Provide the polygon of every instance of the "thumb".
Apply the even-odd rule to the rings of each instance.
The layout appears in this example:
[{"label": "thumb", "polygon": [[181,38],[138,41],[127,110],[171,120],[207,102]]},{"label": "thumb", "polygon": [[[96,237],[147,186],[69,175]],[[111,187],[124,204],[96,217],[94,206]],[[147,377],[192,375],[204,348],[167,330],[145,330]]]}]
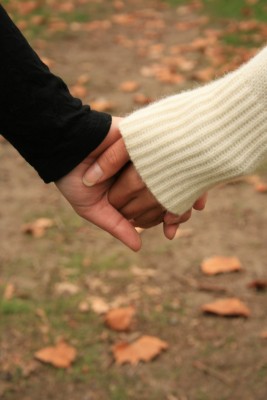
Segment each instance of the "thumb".
[{"label": "thumb", "polygon": [[113,177],[116,173],[120,171],[123,166],[129,161],[129,155],[126,149],[123,139],[119,139],[104,151],[96,160],[85,173],[83,177],[83,182],[85,185],[90,187],[95,185],[96,183],[100,183],[107,180],[108,178]]}]

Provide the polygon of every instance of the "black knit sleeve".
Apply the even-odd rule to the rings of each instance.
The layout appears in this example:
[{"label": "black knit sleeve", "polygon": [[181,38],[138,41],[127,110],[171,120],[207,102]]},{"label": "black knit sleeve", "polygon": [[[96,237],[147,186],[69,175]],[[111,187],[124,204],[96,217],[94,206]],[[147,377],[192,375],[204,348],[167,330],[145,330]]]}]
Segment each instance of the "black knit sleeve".
[{"label": "black knit sleeve", "polygon": [[80,100],[72,97],[65,83],[58,77],[52,74],[46,65],[42,62],[4,10],[0,4],[0,132],[37,171],[45,182],[55,181],[68,173],[102,142],[109,130],[111,123],[111,115],[91,110],[89,106],[83,106]]}]

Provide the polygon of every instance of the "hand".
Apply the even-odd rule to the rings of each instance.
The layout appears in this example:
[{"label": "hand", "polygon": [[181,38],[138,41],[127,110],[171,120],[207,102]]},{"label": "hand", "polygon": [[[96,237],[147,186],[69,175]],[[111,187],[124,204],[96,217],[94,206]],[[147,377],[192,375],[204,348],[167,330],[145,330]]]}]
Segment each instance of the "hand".
[{"label": "hand", "polygon": [[86,187],[82,180],[85,173],[98,156],[121,137],[118,128],[119,118],[113,117],[112,124],[110,130],[106,138],[97,149],[93,152],[81,163],[68,174],[56,182],[57,187],[69,202],[78,215],[91,222],[97,226],[108,232],[113,236],[120,240],[127,246],[135,251],[139,250],[141,246],[141,241],[140,237],[131,223],[124,218],[109,202],[107,194],[112,184],[113,179],[108,179],[91,187]]},{"label": "hand", "polygon": [[[165,236],[170,240],[174,237],[180,223],[187,221],[191,216],[192,209],[180,216],[177,216],[165,210],[157,201],[153,195],[149,191],[137,173],[132,164],[129,164],[124,170],[111,188],[109,194],[109,202],[124,215],[128,219],[132,221],[133,225],[146,228],[156,225],[162,222]],[[94,164],[86,173],[84,177],[85,184],[90,185],[101,182],[116,174],[129,160],[129,156],[124,144],[123,139],[119,139],[103,153],[101,155]],[[206,194],[196,201],[193,207],[197,210],[201,210],[205,207],[206,199]]]}]

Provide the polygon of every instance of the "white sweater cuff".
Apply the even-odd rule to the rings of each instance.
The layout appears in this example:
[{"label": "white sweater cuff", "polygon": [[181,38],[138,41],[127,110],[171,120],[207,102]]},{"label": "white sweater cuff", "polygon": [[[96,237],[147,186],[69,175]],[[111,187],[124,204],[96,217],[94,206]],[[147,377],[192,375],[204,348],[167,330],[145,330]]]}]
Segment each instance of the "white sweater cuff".
[{"label": "white sweater cuff", "polygon": [[266,157],[267,151],[267,47],[255,57],[237,70],[223,77],[204,86],[163,99],[128,116],[120,123],[120,129],[131,158],[140,175],[150,190],[161,204],[167,209],[177,214],[181,214],[190,208],[199,196],[204,192],[217,184],[255,171]]}]

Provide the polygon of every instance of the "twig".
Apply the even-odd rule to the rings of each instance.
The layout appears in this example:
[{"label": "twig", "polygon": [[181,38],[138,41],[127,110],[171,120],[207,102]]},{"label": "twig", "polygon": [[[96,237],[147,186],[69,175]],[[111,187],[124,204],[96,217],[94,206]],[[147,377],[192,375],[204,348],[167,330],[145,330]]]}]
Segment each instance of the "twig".
[{"label": "twig", "polygon": [[207,374],[214,377],[219,380],[223,383],[227,385],[229,385],[232,383],[230,379],[230,378],[219,372],[213,368],[206,365],[200,361],[195,361],[193,364],[194,367],[199,370],[202,371]]}]

